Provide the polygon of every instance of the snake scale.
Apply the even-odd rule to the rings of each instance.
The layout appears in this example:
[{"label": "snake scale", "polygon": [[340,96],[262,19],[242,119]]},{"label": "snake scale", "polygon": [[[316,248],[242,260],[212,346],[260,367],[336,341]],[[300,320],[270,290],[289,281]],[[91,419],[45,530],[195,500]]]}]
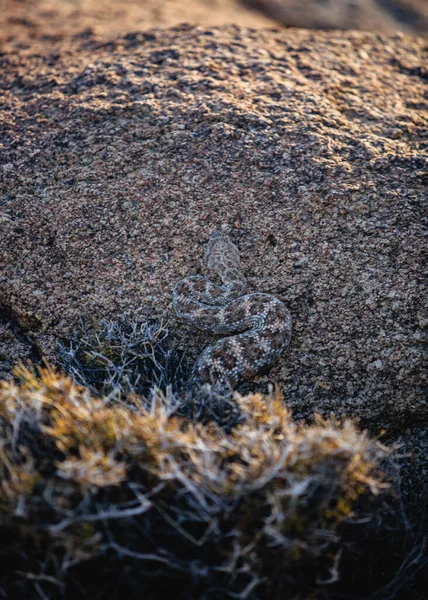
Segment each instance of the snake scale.
[{"label": "snake scale", "polygon": [[200,275],[186,277],[176,284],[173,291],[173,306],[178,316],[192,326],[211,333],[225,336],[205,349],[197,359],[193,368],[192,379],[199,383],[219,383],[235,385],[239,382],[263,371],[275,362],[290,342],[292,325],[291,316],[284,303],[272,295],[258,292],[245,294],[246,280],[240,270],[240,257],[238,249],[225,232],[218,230],[211,235],[205,250],[205,261],[209,270],[221,279],[221,284]]}]

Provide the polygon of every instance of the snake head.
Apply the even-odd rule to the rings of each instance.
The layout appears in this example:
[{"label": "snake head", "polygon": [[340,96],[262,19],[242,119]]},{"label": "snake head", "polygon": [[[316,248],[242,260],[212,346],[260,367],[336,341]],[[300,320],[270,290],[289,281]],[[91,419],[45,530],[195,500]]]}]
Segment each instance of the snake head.
[{"label": "snake head", "polygon": [[240,257],[238,248],[224,231],[220,230],[215,230],[210,237],[205,252],[205,262],[210,270],[221,276],[222,271],[229,268],[237,268],[240,264]]}]

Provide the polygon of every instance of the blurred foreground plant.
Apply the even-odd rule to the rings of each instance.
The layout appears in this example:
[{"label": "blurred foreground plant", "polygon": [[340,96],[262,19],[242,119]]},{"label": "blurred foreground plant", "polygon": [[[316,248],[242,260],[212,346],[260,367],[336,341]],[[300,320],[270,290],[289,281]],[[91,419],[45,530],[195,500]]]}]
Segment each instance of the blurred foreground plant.
[{"label": "blurred foreground plant", "polygon": [[[0,523],[3,539],[12,539],[9,560],[19,555],[20,565],[33,573],[38,586],[44,585],[55,591],[82,564],[98,563],[99,574],[139,564],[135,580],[139,594],[151,579],[154,567],[159,578],[175,576],[185,580],[193,598],[199,585],[207,597],[263,598],[283,597],[299,583],[310,590],[319,581],[334,581],[340,577],[341,540],[338,527],[346,519],[361,517],[358,499],[375,497],[387,487],[379,473],[379,465],[387,451],[348,421],[340,423],[318,417],[313,425],[294,424],[280,394],[233,396],[240,413],[239,421],[229,432],[215,422],[196,423],[176,413],[180,402],[171,391],[163,392],[156,387],[145,400],[135,394],[128,396],[126,405],[95,396],[86,388],[48,367],[36,371],[20,366],[14,372],[17,382],[2,382],[0,389],[0,472],[1,478]],[[26,555],[30,537],[34,548]]]}]

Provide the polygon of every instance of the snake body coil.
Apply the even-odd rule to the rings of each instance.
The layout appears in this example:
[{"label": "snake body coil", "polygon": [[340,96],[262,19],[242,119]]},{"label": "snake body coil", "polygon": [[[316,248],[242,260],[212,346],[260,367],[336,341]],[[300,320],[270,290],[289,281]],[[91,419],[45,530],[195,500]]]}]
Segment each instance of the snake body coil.
[{"label": "snake body coil", "polygon": [[190,276],[180,281],[173,290],[173,305],[178,316],[194,327],[216,334],[226,336],[204,350],[197,359],[193,368],[193,380],[202,383],[229,383],[233,386],[239,381],[257,374],[275,362],[290,342],[292,325],[290,313],[280,300],[271,295],[263,293],[243,294],[246,284],[245,279],[240,270],[240,259],[238,249],[224,232],[216,231],[210,237],[205,253],[205,261],[209,269],[221,278],[222,286],[202,276]]}]

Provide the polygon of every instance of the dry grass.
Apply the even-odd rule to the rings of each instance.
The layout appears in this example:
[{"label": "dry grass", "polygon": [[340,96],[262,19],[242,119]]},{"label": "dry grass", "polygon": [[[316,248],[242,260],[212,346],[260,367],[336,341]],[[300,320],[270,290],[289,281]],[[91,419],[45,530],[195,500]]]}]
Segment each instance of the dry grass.
[{"label": "dry grass", "polygon": [[103,557],[106,565],[125,560],[139,563],[140,584],[154,566],[161,575],[175,572],[188,579],[190,587],[202,585],[217,597],[257,598],[285,592],[290,584],[287,574],[304,566],[306,585],[340,578],[341,546],[338,525],[359,515],[359,499],[377,496],[387,486],[377,471],[386,450],[357,429],[353,423],[317,418],[312,425],[294,423],[280,393],[233,397],[239,412],[238,424],[227,430],[214,421],[202,424],[180,415],[181,401],[171,392],[154,388],[146,399],[130,394],[124,402],[96,395],[48,366],[37,371],[20,366],[15,371],[16,382],[2,382],[0,390],[0,469],[1,477],[0,526],[14,537],[16,547],[24,546],[29,535],[37,547],[30,560],[36,582],[30,577],[28,584],[58,588],[76,565]]},{"label": "dry grass", "polygon": [[148,395],[153,387],[164,388],[170,386],[176,389],[181,386],[187,378],[189,368],[184,351],[179,351],[177,343],[171,336],[164,322],[152,319],[147,314],[144,319],[137,321],[124,317],[114,320],[105,319],[88,321],[82,320],[80,328],[71,339],[62,341],[58,349],[58,364],[69,373],[77,383],[83,385],[97,395],[107,395],[111,393],[122,398],[130,394]]}]

